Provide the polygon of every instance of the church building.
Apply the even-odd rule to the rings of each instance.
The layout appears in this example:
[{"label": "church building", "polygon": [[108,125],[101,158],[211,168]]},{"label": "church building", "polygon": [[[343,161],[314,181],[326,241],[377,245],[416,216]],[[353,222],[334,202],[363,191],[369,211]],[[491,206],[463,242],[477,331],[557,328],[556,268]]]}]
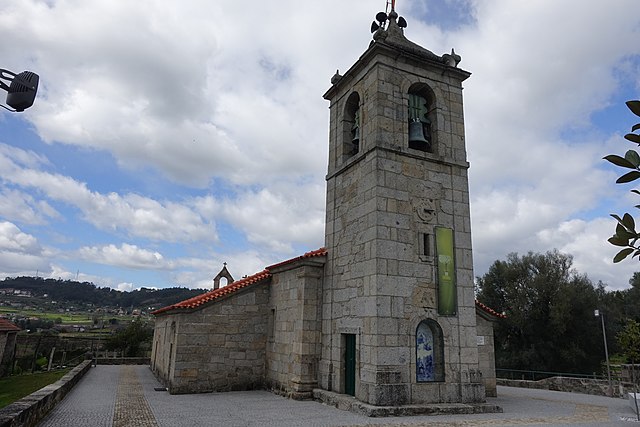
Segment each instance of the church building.
[{"label": "church building", "polygon": [[[464,129],[462,84],[471,74],[458,67],[461,58],[454,51],[440,56],[408,40],[403,33],[407,22],[392,9],[378,14],[372,27],[373,41],[359,59],[342,75],[336,72],[324,97],[330,104],[329,158],[327,179],[325,247],[265,268],[256,274],[234,281],[224,266],[212,291],[155,311],[156,322],[150,367],[172,394],[267,388],[298,399],[325,393],[349,394],[365,404],[381,406],[440,403],[481,403],[496,393],[492,323],[503,316],[475,301],[466,151]],[[218,287],[220,277],[228,279],[226,286]]]}]

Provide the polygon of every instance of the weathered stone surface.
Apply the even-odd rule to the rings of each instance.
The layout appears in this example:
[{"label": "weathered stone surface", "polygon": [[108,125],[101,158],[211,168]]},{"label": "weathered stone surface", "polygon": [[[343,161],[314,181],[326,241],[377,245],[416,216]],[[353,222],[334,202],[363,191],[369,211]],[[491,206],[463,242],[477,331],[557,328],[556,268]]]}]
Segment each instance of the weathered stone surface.
[{"label": "weathered stone surface", "polygon": [[[367,405],[387,405],[402,413],[407,404],[483,402],[486,388],[495,391],[495,376],[479,376],[492,369],[490,324],[476,326],[472,245],[461,83],[470,75],[465,71],[397,49],[397,45],[376,42],[324,95],[330,102],[329,145],[325,240],[327,258],[299,260],[270,267],[271,281],[240,292],[195,311],[157,317],[152,367],[172,392],[225,390],[263,386],[296,398],[308,397],[317,386],[344,394],[353,385],[359,406],[342,399],[338,405],[363,408]],[[417,149],[409,141],[409,93],[418,94],[426,100],[431,123],[430,150]],[[439,261],[453,266],[456,280],[455,312],[439,315],[438,278]],[[435,236],[439,226],[453,229],[454,253],[451,261],[438,258]],[[439,382],[417,383],[418,362],[431,349]],[[433,346],[418,356],[418,326],[423,336],[433,335]],[[359,112],[359,146],[354,148],[352,132],[357,108]],[[481,333],[487,344],[479,350],[478,337]],[[348,350],[351,358],[347,364],[347,341],[356,345]],[[446,405],[433,411],[447,411]],[[359,409],[374,414],[377,410]]]},{"label": "weathered stone surface", "polygon": [[[152,368],[154,372],[168,388],[171,393],[185,393],[233,390],[241,390],[254,387],[264,382],[264,375],[266,344],[266,332],[264,326],[267,322],[268,284],[256,285],[229,297],[204,307],[192,315],[187,313],[157,317],[153,343]],[[209,321],[195,323],[195,318]],[[215,371],[214,377],[207,375],[211,371]],[[257,309],[247,310],[248,304]]]},{"label": "weathered stone surface", "polygon": [[496,405],[483,403],[477,404],[417,404],[390,406],[379,406],[367,404],[350,396],[320,389],[313,389],[313,395],[314,399],[343,410],[347,410],[362,415],[371,417],[406,416],[429,415],[444,415],[467,414],[494,413],[501,413],[502,409]]},{"label": "weathered stone surface", "polygon": [[86,373],[91,367],[91,360],[86,360],[66,374],[60,380],[33,393],[1,409],[0,410],[0,427],[28,427],[37,425],[54,406],[63,399],[66,395],[73,387]]},{"label": "weathered stone surface", "polygon": [[[561,377],[556,376],[536,381],[524,380],[512,380],[500,378],[496,381],[498,385],[505,386],[525,388],[542,389],[595,395],[608,396],[609,390],[608,380],[585,378]],[[627,392],[633,392],[633,387],[632,383],[624,383],[615,382],[612,387],[612,397],[618,397],[625,398]]]}]

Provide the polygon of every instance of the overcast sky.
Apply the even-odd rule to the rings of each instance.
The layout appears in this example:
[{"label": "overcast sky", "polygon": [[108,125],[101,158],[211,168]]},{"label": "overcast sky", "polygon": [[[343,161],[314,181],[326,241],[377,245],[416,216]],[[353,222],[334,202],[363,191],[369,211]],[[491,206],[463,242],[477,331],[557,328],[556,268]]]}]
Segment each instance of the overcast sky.
[{"label": "overcast sky", "polygon": [[[36,71],[42,79],[35,105],[21,114],[0,111],[0,277],[24,275],[80,280],[124,290],[168,286],[209,287],[224,261],[235,278],[260,271],[265,266],[323,246],[329,103],[322,98],[337,68],[343,73],[369,46],[371,21],[385,6],[385,0],[176,1],[152,0],[0,0],[0,69]],[[628,211],[639,201],[624,187],[614,184],[618,171],[605,164],[601,157],[634,148],[621,138],[637,120],[623,105],[626,100],[640,98],[640,21],[637,0],[592,1],[559,0],[397,0],[396,9],[408,21],[405,36],[439,55],[454,49],[463,58],[459,66],[473,74],[463,85],[469,163],[475,274],[481,276],[492,262],[514,252],[559,250],[573,255],[576,270],[615,289],[627,288],[630,276],[640,268],[637,260],[612,265],[616,249],[606,242],[616,224],[608,215]]]}]

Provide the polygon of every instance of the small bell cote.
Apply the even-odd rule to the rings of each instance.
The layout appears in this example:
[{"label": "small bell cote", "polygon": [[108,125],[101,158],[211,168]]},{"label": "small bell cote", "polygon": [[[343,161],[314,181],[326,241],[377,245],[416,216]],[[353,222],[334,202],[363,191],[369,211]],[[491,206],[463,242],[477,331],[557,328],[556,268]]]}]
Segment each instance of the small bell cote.
[{"label": "small bell cote", "polygon": [[227,280],[226,286],[234,282],[234,280],[232,276],[229,272],[227,268],[227,264],[228,263],[224,262],[223,267],[219,273],[214,277],[213,282],[214,282],[213,289],[219,289],[220,287],[220,282],[221,278],[226,278]]}]

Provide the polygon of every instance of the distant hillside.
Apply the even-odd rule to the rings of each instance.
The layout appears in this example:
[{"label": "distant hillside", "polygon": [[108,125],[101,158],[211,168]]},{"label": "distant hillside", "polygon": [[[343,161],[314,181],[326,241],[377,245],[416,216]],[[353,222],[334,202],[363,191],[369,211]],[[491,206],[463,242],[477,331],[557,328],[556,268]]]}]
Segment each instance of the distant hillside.
[{"label": "distant hillside", "polygon": [[179,287],[166,288],[157,290],[145,288],[129,292],[124,292],[106,287],[100,288],[89,282],[80,282],[65,280],[46,279],[34,277],[17,277],[15,278],[7,278],[0,282],[0,289],[10,289],[28,291],[34,297],[42,297],[46,294],[48,299],[60,302],[65,301],[82,304],[92,304],[96,306],[103,306],[147,309],[149,307],[161,308],[206,292],[204,289],[190,289]]}]

